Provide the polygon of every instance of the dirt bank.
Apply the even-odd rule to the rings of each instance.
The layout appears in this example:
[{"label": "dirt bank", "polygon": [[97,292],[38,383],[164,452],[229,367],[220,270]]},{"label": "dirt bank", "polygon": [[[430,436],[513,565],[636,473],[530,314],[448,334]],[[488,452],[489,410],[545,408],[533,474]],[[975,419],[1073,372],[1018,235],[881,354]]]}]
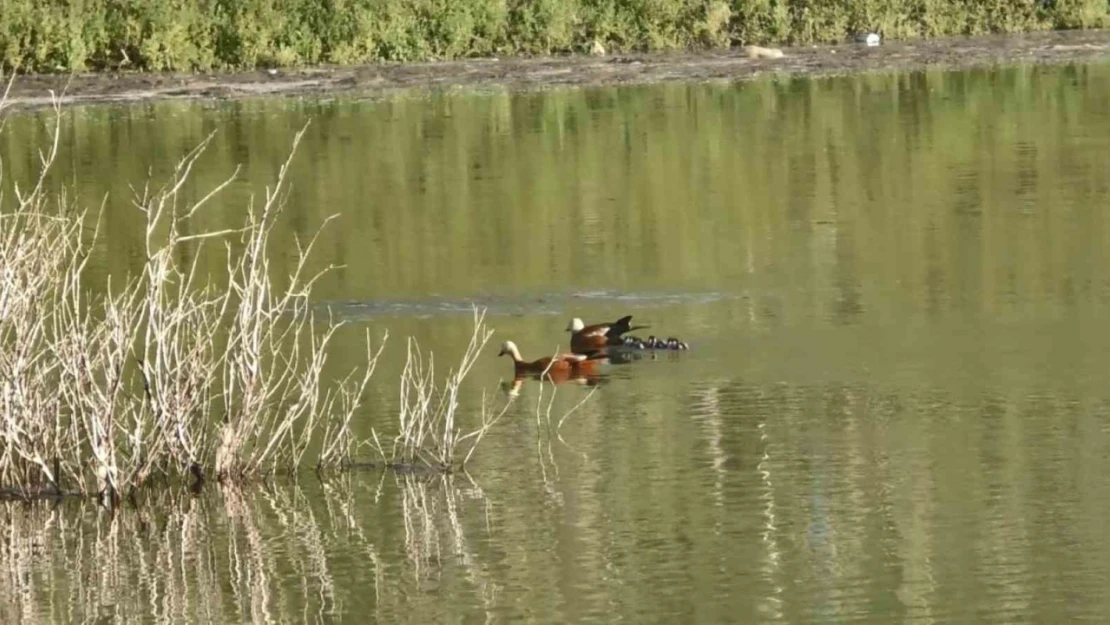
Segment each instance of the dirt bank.
[{"label": "dirt bank", "polygon": [[1056,64],[1110,60],[1110,31],[1069,31],[1020,35],[893,42],[874,47],[852,44],[783,49],[783,58],[750,60],[742,50],[681,54],[618,55],[594,57],[482,59],[420,64],[398,64],[261,71],[221,74],[159,74],[125,73],[82,74],[73,76],[29,75],[18,77],[8,101],[13,108],[33,108],[49,105],[49,90],[60,91],[70,80],[65,101],[78,104],[180,99],[215,99],[283,95],[322,95],[373,96],[400,90],[504,86],[523,90],[565,85],[630,84],[666,81],[745,80],[772,72],[814,76],[881,70],[908,70],[937,67],[964,68],[1017,63],[1045,63]]}]

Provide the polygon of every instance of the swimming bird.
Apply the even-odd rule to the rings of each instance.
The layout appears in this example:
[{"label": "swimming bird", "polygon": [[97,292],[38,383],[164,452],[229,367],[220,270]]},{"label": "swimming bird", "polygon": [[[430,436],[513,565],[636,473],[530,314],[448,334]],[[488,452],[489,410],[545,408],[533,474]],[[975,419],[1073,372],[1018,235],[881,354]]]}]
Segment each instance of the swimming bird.
[{"label": "swimming bird", "polygon": [[622,337],[622,343],[623,347],[636,350],[642,350],[646,348],[646,345],[643,339],[634,335],[626,335]]},{"label": "swimming bird", "polygon": [[575,318],[568,324],[567,331],[572,332],[571,341],[571,351],[577,354],[590,354],[606,348],[606,347],[624,345],[622,335],[633,330],[650,327],[645,325],[637,326],[630,326],[631,316],[625,316],[614,322],[593,324],[588,326],[579,318]]},{"label": "swimming bird", "polygon": [[514,363],[514,372],[517,377],[526,374],[546,374],[554,376],[564,376],[568,374],[579,375],[589,375],[596,372],[597,366],[604,355],[564,354],[540,358],[534,361],[524,361],[515,343],[511,341],[504,341],[498,356],[510,355]]}]

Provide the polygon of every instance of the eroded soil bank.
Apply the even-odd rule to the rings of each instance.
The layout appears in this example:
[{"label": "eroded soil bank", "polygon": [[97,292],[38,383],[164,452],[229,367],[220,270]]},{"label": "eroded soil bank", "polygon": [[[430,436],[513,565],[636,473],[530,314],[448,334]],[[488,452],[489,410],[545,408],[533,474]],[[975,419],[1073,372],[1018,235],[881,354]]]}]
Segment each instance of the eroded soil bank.
[{"label": "eroded soil bank", "polygon": [[482,88],[498,87],[533,89],[564,85],[634,84],[666,81],[747,80],[772,72],[813,76],[832,75],[850,72],[936,68],[962,69],[1000,64],[1089,62],[1110,59],[1110,31],[1066,31],[1018,35],[891,42],[873,48],[854,43],[784,49],[784,58],[751,60],[741,49],[715,52],[544,58],[483,59],[417,64],[386,64],[350,67],[326,67],[217,74],[100,73],[69,76],[49,75],[24,75],[15,80],[8,103],[15,108],[35,108],[50,105],[49,90],[65,91],[64,103],[79,104],[178,99],[209,99],[296,95],[370,97],[411,89]]}]

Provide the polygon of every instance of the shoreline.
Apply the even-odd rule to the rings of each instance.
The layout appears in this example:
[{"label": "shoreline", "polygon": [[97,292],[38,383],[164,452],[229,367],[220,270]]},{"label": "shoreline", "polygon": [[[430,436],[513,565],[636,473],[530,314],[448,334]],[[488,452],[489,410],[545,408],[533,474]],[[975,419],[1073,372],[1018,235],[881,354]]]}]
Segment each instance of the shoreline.
[{"label": "shoreline", "polygon": [[321,67],[201,74],[171,73],[88,73],[69,75],[28,74],[17,76],[9,94],[6,110],[34,110],[51,106],[50,90],[66,93],[61,102],[65,106],[180,100],[213,100],[305,96],[379,97],[406,91],[499,88],[525,91],[556,87],[648,84],[664,82],[746,81],[771,74],[806,77],[821,77],[874,71],[959,70],[1005,65],[1085,63],[1110,60],[1110,30],[1076,30],[1003,35],[897,41],[871,47],[856,43],[781,48],[785,56],[777,59],[750,59],[741,48],[715,51],[525,58],[483,58],[427,63]]}]

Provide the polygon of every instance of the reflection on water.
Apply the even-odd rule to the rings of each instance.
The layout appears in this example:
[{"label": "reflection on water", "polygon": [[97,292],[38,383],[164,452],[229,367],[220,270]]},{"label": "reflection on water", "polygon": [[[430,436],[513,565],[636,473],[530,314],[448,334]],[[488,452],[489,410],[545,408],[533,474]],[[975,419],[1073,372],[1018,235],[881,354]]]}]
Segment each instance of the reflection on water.
[{"label": "reflection on water", "polygon": [[[511,337],[531,358],[566,350],[570,318],[598,321],[632,314],[659,336],[680,336],[694,348],[608,365],[593,384],[511,383],[511,364],[488,349],[468,378],[459,419],[477,419],[482,392],[502,385],[516,399],[461,475],[430,477],[371,472],[186,494],[152,488],[138,505],[111,515],[87,503],[4,507],[0,621],[238,621],[847,622],[1059,622],[1100,618],[1109,611],[1110,541],[1100,522],[1110,514],[1110,397],[1103,382],[1110,363],[1110,252],[1106,211],[1110,188],[1110,65],[880,75],[811,81],[779,78],[740,85],[687,85],[426,97],[375,102],[290,100],[76,109],[67,113],[66,165],[58,174],[91,203],[110,197],[90,282],[135,268],[138,225],[129,212],[127,184],[163,167],[213,128],[220,132],[191,193],[204,191],[242,161],[244,176],[210,215],[212,228],[235,222],[236,206],[278,167],[294,130],[312,118],[296,167],[274,268],[282,272],[282,250],[340,211],[318,246],[317,266],[343,265],[319,283],[318,303],[350,321],[328,366],[348,370],[366,327],[416,338],[449,361],[469,341],[471,303],[488,307],[498,342]],[[403,340],[387,348],[356,428],[364,435],[395,418]],[[7,184],[27,176],[26,147],[41,137],[40,118],[15,117],[0,138]],[[201,263],[214,272],[222,262],[214,252]]]},{"label": "reflection on water", "polygon": [[464,475],[432,476],[355,473],[321,481],[311,478],[243,489],[211,488],[199,496],[160,491],[112,516],[90,503],[68,501],[57,506],[4,503],[3,572],[0,582],[5,622],[168,621],[328,622],[332,619],[419,622],[480,619],[608,622],[615,613],[634,621],[781,622],[928,620],[948,622],[1061,622],[1104,615],[1107,547],[1099,517],[1107,511],[1106,442],[1084,422],[1108,417],[1106,403],[1072,404],[1038,393],[962,400],[937,390],[901,394],[845,385],[755,385],[725,378],[690,385],[684,395],[643,402],[634,411],[616,412],[606,387],[571,413],[545,395],[523,396],[509,439],[485,455],[479,483]]},{"label": "reflection on water", "polygon": [[[6,504],[7,530],[3,546],[6,565],[4,580],[5,620],[12,622],[327,622],[342,614],[370,615],[388,622],[403,616],[441,621],[440,608],[431,603],[407,600],[441,584],[457,585],[482,597],[492,597],[497,589],[471,549],[461,515],[472,507],[480,513],[485,499],[480,490],[449,475],[427,478],[352,476],[308,485],[280,484],[263,489],[222,488],[199,497],[162,492],[136,508],[111,515],[87,502],[72,502],[59,506]],[[393,515],[385,526],[374,521],[385,508]]]}]

